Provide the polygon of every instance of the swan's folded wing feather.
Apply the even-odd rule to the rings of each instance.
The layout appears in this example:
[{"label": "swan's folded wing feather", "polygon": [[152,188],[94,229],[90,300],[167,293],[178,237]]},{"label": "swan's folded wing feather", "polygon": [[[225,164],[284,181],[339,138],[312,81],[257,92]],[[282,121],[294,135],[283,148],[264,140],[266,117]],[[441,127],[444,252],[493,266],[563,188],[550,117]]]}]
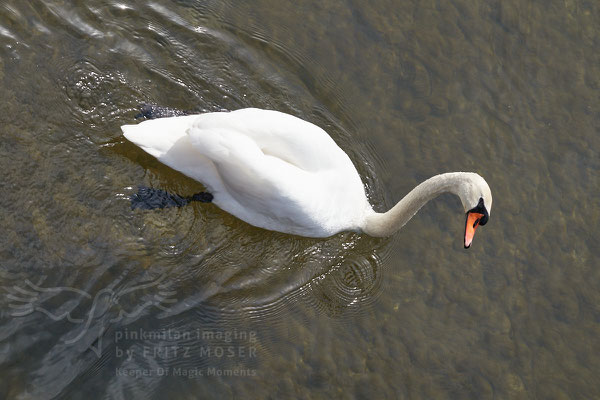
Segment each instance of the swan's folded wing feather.
[{"label": "swan's folded wing feather", "polygon": [[265,110],[249,108],[223,113],[210,113],[201,115],[193,123],[193,128],[205,131],[215,131],[224,130],[239,133],[253,141],[263,153],[278,158],[307,171],[318,171],[331,168],[349,161],[346,155],[323,129],[313,124],[291,115],[271,110]]},{"label": "swan's folded wing feather", "polygon": [[[195,150],[211,160],[215,165],[224,188],[235,201],[230,204],[225,204],[221,207],[237,215],[249,222],[261,226],[252,219],[259,217],[280,221],[285,220],[287,224],[303,225],[311,218],[310,201],[317,189],[318,181],[314,175],[276,156],[265,154],[252,138],[239,132],[225,129],[202,129],[195,126],[188,130],[190,141]],[[236,208],[243,203],[243,209],[229,209]]]},{"label": "swan's folded wing feather", "polygon": [[208,158],[217,165],[220,175],[228,184],[241,191],[248,192],[260,191],[263,196],[265,192],[271,192],[276,189],[283,190],[297,186],[290,181],[306,180],[308,174],[301,169],[276,156],[265,154],[251,137],[235,131],[224,129],[201,129],[193,126],[187,131],[191,144],[197,152]]}]

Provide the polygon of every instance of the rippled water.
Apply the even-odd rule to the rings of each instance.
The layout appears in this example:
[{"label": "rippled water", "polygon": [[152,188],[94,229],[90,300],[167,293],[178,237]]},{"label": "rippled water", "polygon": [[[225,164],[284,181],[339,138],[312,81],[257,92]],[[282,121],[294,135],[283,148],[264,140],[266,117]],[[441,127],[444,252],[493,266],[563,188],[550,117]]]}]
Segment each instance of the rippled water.
[{"label": "rippled water", "polygon": [[[4,1],[0,7],[0,169],[2,235],[0,241],[0,398],[205,398],[226,397],[289,398],[594,398],[600,396],[600,272],[598,268],[600,137],[600,6],[590,1],[372,2],[281,2],[173,1],[136,2],[126,1]],[[462,250],[463,217],[458,199],[446,195],[429,204],[393,238],[379,240],[347,232],[320,241],[252,228],[208,203],[155,211],[130,210],[129,197],[141,184],[187,195],[203,189],[201,185],[166,167],[124,139],[118,126],[134,122],[141,103],[188,111],[231,110],[248,106],[275,109],[297,115],[326,129],[357,165],[375,209],[386,210],[423,179],[444,171],[472,170],[487,178],[495,198],[490,223],[478,231],[472,249]]]}]

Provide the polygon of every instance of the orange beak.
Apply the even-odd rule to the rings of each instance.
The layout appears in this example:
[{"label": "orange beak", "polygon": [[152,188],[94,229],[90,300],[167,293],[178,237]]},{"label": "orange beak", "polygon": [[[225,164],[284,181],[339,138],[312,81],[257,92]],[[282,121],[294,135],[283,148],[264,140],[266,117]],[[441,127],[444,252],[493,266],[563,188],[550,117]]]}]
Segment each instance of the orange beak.
[{"label": "orange beak", "polygon": [[485,215],[480,213],[474,212],[468,212],[466,220],[465,232],[464,247],[469,248],[470,247],[474,237],[475,231],[479,225],[480,221]]}]

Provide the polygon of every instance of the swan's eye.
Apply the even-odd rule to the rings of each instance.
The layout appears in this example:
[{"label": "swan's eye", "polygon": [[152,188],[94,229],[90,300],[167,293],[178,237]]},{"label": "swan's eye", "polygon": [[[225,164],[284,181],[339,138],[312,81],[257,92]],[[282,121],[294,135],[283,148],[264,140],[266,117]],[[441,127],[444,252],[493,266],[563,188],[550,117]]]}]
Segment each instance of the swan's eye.
[{"label": "swan's eye", "polygon": [[[476,220],[475,223],[481,226],[485,225],[488,221],[489,215],[485,206],[484,201],[482,197],[480,197],[479,201],[477,206],[470,210],[469,212],[475,212],[481,214],[481,217]],[[476,224],[474,227],[475,228]]]},{"label": "swan's eye", "polygon": [[479,221],[479,225],[483,226],[484,225],[488,222],[488,218],[489,218],[487,214],[487,212]]}]

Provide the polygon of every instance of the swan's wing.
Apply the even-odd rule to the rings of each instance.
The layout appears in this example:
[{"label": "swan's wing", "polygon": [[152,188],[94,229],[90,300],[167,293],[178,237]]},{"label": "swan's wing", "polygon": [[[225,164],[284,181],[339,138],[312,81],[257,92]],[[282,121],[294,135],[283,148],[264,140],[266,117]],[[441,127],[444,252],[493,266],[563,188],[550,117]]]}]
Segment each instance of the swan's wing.
[{"label": "swan's wing", "polygon": [[215,195],[215,203],[225,210],[254,225],[269,229],[309,236],[327,236],[338,231],[359,226],[359,221],[369,207],[362,182],[351,160],[321,128],[295,117],[274,111],[245,109],[226,113],[205,114],[194,120],[188,134],[193,147],[212,162],[228,195],[223,202]]},{"label": "swan's wing", "polygon": [[200,130],[225,130],[238,133],[251,139],[256,144],[263,154],[272,156],[281,159],[306,171],[320,171],[336,167],[342,164],[350,163],[349,159],[325,131],[317,126],[294,116],[276,111],[248,108],[225,113],[212,113],[200,115],[193,123],[194,128]]},{"label": "swan's wing", "polygon": [[252,138],[239,132],[222,128],[204,129],[193,125],[188,132],[191,144],[198,153],[211,160],[217,171],[223,192],[215,195],[215,202],[222,208],[254,225],[275,229],[274,224],[281,223],[287,226],[301,226],[312,223],[312,199],[319,188],[319,181],[318,177],[278,157],[264,153]]}]

